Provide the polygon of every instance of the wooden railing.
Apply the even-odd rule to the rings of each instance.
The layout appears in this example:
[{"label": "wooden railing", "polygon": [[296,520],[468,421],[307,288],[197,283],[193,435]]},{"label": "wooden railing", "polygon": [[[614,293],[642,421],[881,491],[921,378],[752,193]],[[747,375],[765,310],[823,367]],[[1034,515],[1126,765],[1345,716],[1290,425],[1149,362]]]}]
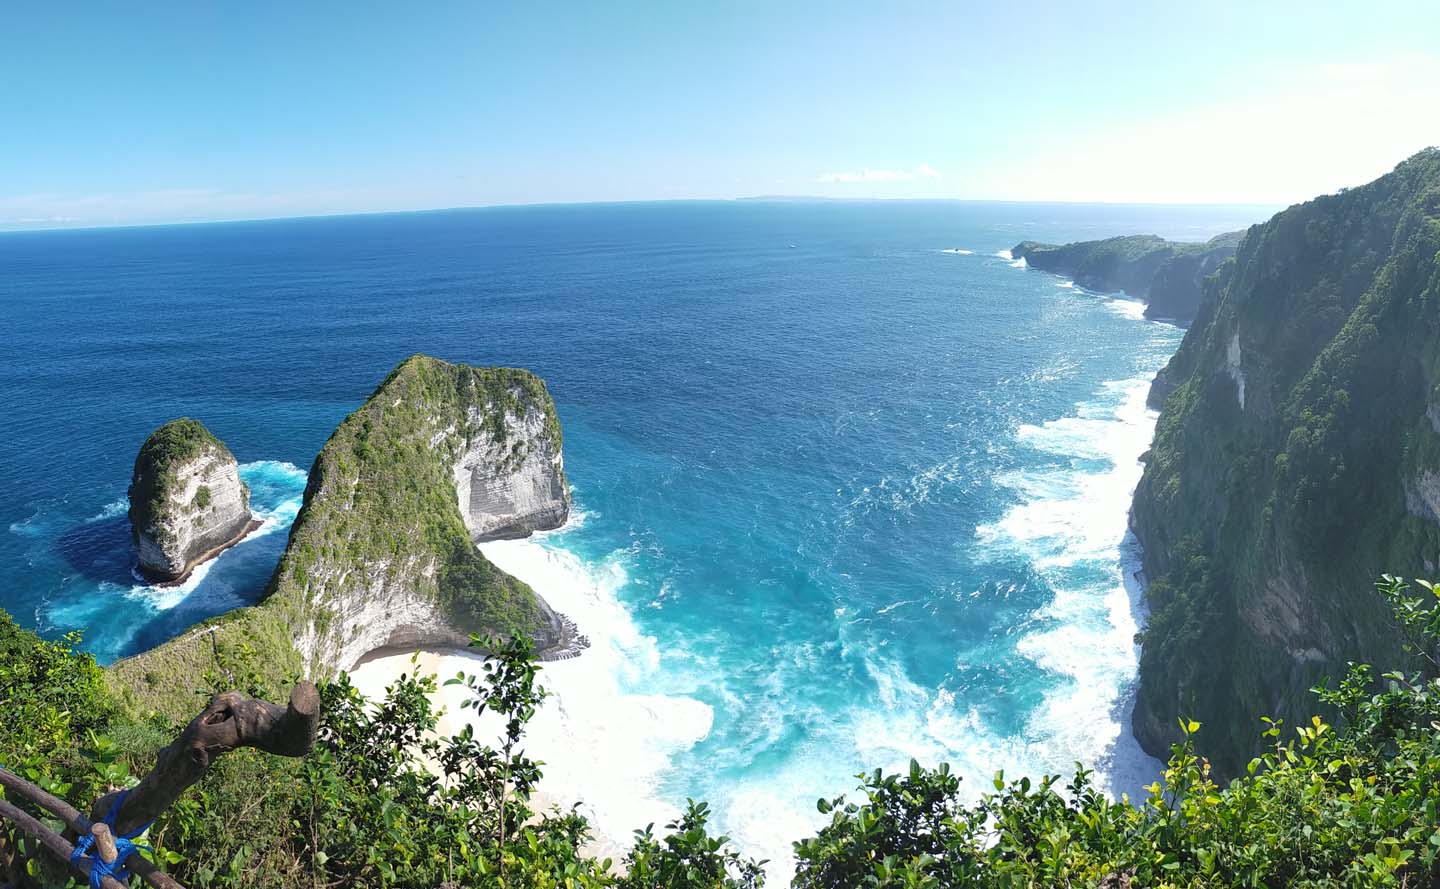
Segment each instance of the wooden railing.
[{"label": "wooden railing", "polygon": [[[92,855],[84,855],[71,865],[75,844],[66,836],[93,837],[92,853],[108,863],[117,860],[115,838],[147,825],[171,806],[186,789],[201,779],[218,756],[240,747],[250,747],[281,756],[301,756],[313,749],[320,712],[320,697],[313,683],[304,680],[292,690],[288,707],[253,699],[234,691],[218,694],[170,745],[159,751],[154,768],[132,789],[111,791],[94,801],[88,817],[72,806],[13,773],[0,768],[0,783],[7,799],[0,799],[0,819],[11,822],[88,880],[93,868]],[[124,866],[155,889],[185,889],[149,861],[135,853]],[[11,802],[18,797],[58,818],[69,828],[62,835]],[[125,889],[125,884],[107,875],[100,880],[104,889]],[[112,825],[104,822],[119,800]]]}]

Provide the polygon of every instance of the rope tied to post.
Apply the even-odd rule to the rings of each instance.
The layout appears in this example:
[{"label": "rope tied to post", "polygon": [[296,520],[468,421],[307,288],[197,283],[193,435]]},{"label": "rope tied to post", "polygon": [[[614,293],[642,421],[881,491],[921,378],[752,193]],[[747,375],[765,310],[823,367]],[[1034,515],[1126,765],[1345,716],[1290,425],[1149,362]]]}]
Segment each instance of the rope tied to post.
[{"label": "rope tied to post", "polygon": [[[124,884],[130,874],[124,865],[129,856],[138,850],[152,851],[150,846],[133,842],[154,824],[153,820],[126,834],[115,834],[114,841],[116,855],[112,861],[105,861],[99,849],[91,849],[95,844],[95,836],[87,834],[78,837],[71,858],[72,866],[80,867],[82,857],[91,853],[90,886],[94,889],[100,889],[104,877],[108,876]],[[117,817],[129,790],[119,793],[102,823],[114,831]]]}]

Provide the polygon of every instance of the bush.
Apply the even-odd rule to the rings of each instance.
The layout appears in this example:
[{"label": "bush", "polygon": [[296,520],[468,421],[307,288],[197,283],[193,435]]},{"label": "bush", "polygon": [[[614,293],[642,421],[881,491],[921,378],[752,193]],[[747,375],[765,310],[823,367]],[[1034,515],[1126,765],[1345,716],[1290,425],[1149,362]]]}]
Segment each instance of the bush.
[{"label": "bush", "polygon": [[[1421,672],[1374,674],[1369,666],[1355,664],[1335,688],[1318,687],[1318,702],[1341,714],[1341,728],[1317,717],[1293,729],[1265,719],[1264,751],[1225,787],[1218,783],[1200,750],[1201,724],[1185,719],[1168,763],[1141,800],[1109,800],[1082,765],[1069,778],[1009,779],[997,772],[992,787],[969,802],[948,766],[861,775],[860,797],[819,800],[831,823],[797,844],[794,886],[803,889],[947,889],[951,887],[1416,887],[1440,885],[1440,683]],[[495,744],[484,743],[468,728],[449,738],[435,737],[434,676],[403,675],[371,704],[343,676],[321,686],[324,709],[318,747],[301,761],[241,750],[226,756],[152,828],[149,839],[173,876],[192,889],[376,887],[515,889],[759,889],[762,869],[709,830],[709,807],[694,800],[661,838],[648,825],[620,866],[583,855],[589,825],[577,812],[536,813],[529,802],[542,770],[519,750],[526,724],[544,699],[527,638],[474,641],[495,654],[481,675],[452,678],[471,692],[465,706],[498,714],[507,728]],[[114,706],[92,658],[74,651],[75,638],[43,642],[4,617],[0,629],[0,761],[83,808],[109,785],[131,783],[179,726],[134,720]],[[1387,577],[1379,584],[1413,650],[1430,669],[1440,667],[1440,592]],[[0,830],[0,873],[17,888],[64,884],[65,879],[7,826]]]}]

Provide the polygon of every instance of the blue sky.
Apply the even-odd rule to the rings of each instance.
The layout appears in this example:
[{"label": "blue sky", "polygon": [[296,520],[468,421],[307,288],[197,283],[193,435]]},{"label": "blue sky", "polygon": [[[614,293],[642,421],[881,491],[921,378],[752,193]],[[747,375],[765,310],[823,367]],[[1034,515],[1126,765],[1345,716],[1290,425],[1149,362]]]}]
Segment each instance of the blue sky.
[{"label": "blue sky", "polygon": [[990,199],[1288,203],[1367,180],[1440,137],[1440,11],[1433,0],[1410,2],[1079,3],[599,2],[131,2],[18,2],[6,3],[0,45],[0,228],[120,224],[533,202],[714,198],[767,194]]}]

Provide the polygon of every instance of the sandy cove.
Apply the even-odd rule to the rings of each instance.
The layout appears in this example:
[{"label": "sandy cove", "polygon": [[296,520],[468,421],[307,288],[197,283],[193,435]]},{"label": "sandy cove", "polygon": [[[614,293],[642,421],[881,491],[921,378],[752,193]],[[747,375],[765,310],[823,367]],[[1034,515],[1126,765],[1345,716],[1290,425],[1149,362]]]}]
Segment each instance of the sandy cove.
[{"label": "sandy cove", "polygon": [[[542,780],[532,802],[537,811],[576,806],[589,819],[594,839],[585,849],[589,854],[620,860],[631,844],[633,831],[653,822],[658,830],[680,813],[675,806],[661,799],[658,782],[674,753],[692,746],[709,732],[712,715],[708,706],[691,698],[628,693],[623,679],[640,675],[659,658],[653,640],[641,635],[613,592],[624,576],[592,574],[570,553],[542,545],[543,534],[529,539],[486,543],[481,550],[495,565],[529,584],[557,610],[573,619],[589,636],[590,646],[577,656],[541,662],[539,681],[549,694],[528,727],[522,746],[528,756],[544,764]],[[351,673],[352,684],[373,700],[403,673],[436,674],[440,685],[432,699],[442,712],[436,732],[446,737],[470,722],[479,738],[500,738],[502,725],[492,714],[478,718],[460,706],[467,693],[463,687],[442,684],[459,673],[481,674],[483,657],[462,649],[435,647],[420,650],[380,652],[363,660]]]}]

